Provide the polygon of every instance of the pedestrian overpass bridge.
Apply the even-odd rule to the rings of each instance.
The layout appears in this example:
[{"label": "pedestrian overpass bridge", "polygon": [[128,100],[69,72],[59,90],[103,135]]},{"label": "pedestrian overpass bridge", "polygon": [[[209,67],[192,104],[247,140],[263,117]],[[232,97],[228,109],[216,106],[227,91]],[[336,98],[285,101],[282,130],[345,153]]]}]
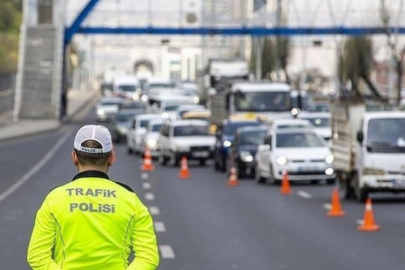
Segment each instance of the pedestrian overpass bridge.
[{"label": "pedestrian overpass bridge", "polygon": [[[316,36],[329,35],[333,36],[360,35],[399,35],[405,32],[402,0],[390,0],[390,7],[385,10],[389,20],[384,24],[379,0],[367,1],[341,0],[308,0],[313,6],[303,6],[301,0],[277,0],[271,1],[254,11],[253,0],[184,0],[170,1],[171,10],[159,11],[160,5],[164,0],[115,1],[111,0],[71,0],[67,2],[63,0],[49,0],[44,4],[37,0],[25,0],[23,20],[20,37],[19,61],[14,111],[14,119],[59,119],[65,114],[67,85],[68,81],[66,60],[67,50],[75,35],[149,35],[172,36],[188,35],[193,36],[250,36],[254,37],[273,36]],[[368,7],[365,11],[359,8],[359,4]],[[75,7],[72,12],[67,3]]]}]

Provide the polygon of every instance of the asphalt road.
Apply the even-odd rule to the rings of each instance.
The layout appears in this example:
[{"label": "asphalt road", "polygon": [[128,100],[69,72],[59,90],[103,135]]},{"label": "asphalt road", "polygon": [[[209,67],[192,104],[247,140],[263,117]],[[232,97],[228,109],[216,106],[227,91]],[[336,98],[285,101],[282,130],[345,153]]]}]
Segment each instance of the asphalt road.
[{"label": "asphalt road", "polygon": [[[341,202],[346,217],[332,218],[326,216],[327,208],[330,203],[333,186],[304,184],[292,185],[293,194],[289,196],[280,196],[280,187],[269,184],[259,185],[251,180],[241,180],[239,187],[227,187],[227,175],[214,171],[211,165],[203,167],[190,163],[191,179],[185,180],[178,179],[179,167],[163,167],[155,162],[156,170],[147,174],[140,172],[141,158],[127,155],[125,144],[116,145],[117,159],[109,174],[112,179],[123,182],[131,186],[153,214],[161,255],[160,269],[174,270],[271,269],[351,270],[356,269],[378,270],[385,269],[405,269],[405,229],[404,196],[383,195],[373,197],[373,206],[376,222],[383,227],[379,232],[365,233],[357,230],[358,222],[363,218],[364,205],[354,202]],[[95,116],[91,111],[83,121],[68,123],[60,130],[46,134],[0,143],[0,250],[0,270],[29,269],[26,260],[26,252],[35,214],[44,198],[50,189],[71,180],[77,172],[70,159],[70,152],[73,147],[74,134],[81,124],[94,122]]]}]

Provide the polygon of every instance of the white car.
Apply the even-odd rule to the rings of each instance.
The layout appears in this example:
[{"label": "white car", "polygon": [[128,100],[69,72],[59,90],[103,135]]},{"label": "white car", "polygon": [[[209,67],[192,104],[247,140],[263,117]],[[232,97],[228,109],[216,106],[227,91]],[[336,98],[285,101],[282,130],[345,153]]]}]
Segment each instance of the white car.
[{"label": "white car", "polygon": [[152,157],[154,158],[158,157],[159,153],[158,142],[160,134],[160,129],[164,122],[164,120],[162,119],[153,119],[149,121],[149,122],[146,133],[142,136],[141,141],[141,148],[144,149],[146,148],[146,145],[149,149]]},{"label": "white car", "polygon": [[169,160],[172,165],[177,166],[183,155],[189,159],[200,161],[200,165],[205,165],[208,159],[212,158],[216,138],[209,133],[209,125],[206,121],[200,120],[178,120],[176,121],[169,121],[162,126],[158,144],[160,150],[159,157],[159,162],[164,166]]},{"label": "white car", "polygon": [[325,180],[330,184],[335,181],[335,173],[332,165],[334,158],[325,140],[319,136],[316,132],[310,129],[280,129],[276,130],[272,129],[266,137],[263,142],[258,148],[256,155],[256,179],[258,183],[263,183],[269,180],[274,183],[280,183],[282,179],[283,171],[287,172],[291,181],[306,181],[317,182],[320,180]]},{"label": "white car", "polygon": [[183,114],[184,114],[190,111],[204,111],[207,109],[204,106],[195,104],[191,104],[193,105],[182,105],[177,108],[176,112],[177,118],[182,118]]},{"label": "white car", "polygon": [[300,119],[302,119],[310,121],[313,126],[315,127],[315,131],[326,140],[330,140],[332,132],[330,121],[330,113],[324,112],[325,113],[320,112],[322,113],[301,113],[299,116]]},{"label": "white car", "polygon": [[141,92],[140,84],[138,80],[137,80],[135,76],[127,75],[119,75],[114,78],[113,83],[113,93],[118,96],[125,98],[137,100],[139,100]]},{"label": "white car", "polygon": [[121,105],[123,101],[122,98],[116,97],[104,97],[99,100],[99,101],[95,109],[96,109],[97,121],[101,122],[102,121],[109,121],[113,119],[118,112]]},{"label": "white car", "polygon": [[157,114],[141,114],[143,115],[139,115],[134,118],[129,131],[127,133],[127,147],[128,153],[130,153],[135,152],[136,154],[141,153],[144,151],[144,150],[141,143],[142,142],[142,138],[146,132],[146,129],[148,125],[150,120],[155,119],[161,119],[161,116]]}]

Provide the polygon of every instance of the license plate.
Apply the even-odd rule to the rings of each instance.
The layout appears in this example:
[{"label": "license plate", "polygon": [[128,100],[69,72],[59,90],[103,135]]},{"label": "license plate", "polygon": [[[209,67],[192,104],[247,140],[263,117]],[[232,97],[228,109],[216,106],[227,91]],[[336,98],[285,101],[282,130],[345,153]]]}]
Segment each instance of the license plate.
[{"label": "license plate", "polygon": [[209,156],[209,152],[194,152],[191,154],[195,157],[207,157]]},{"label": "license plate", "polygon": [[316,167],[298,167],[298,171],[305,172],[316,171],[320,170]]}]

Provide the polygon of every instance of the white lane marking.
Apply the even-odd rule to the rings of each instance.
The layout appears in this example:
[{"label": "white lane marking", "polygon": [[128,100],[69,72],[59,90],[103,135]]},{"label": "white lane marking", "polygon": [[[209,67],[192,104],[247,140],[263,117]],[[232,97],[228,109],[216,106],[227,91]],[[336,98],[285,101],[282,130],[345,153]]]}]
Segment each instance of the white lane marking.
[{"label": "white lane marking", "polygon": [[299,196],[306,199],[311,199],[312,197],[313,196],[309,193],[304,191],[298,191],[297,194]]},{"label": "white lane marking", "polygon": [[147,173],[143,173],[142,172],[141,177],[143,180],[147,180],[149,178],[149,174]]},{"label": "white lane marking", "polygon": [[146,189],[150,189],[151,188],[151,184],[146,182],[142,184],[143,188]]},{"label": "white lane marking", "polygon": [[151,201],[155,199],[155,197],[153,193],[146,193],[145,196],[146,200],[147,200]]},{"label": "white lane marking", "polygon": [[331,210],[332,207],[331,204],[325,204],[324,203],[323,208],[327,210]]},{"label": "white lane marking", "polygon": [[165,224],[162,222],[154,222],[155,231],[158,232],[166,232]]},{"label": "white lane marking", "polygon": [[159,247],[160,249],[161,257],[165,259],[173,259],[175,258],[175,254],[174,254],[173,250],[170,245],[160,245]]},{"label": "white lane marking", "polygon": [[364,224],[364,220],[358,220],[355,222],[359,225],[363,225]]},{"label": "white lane marking", "polygon": [[1,194],[0,195],[0,203],[13,193],[25,183],[36,173],[54,156],[57,151],[63,144],[67,139],[70,136],[71,132],[67,132],[62,138],[60,138],[57,142],[43,158],[20,179],[17,181],[10,187]]},{"label": "white lane marking", "polygon": [[150,214],[156,216],[154,215],[159,215],[160,213],[160,211],[158,207],[154,206],[150,206],[149,209]]}]

